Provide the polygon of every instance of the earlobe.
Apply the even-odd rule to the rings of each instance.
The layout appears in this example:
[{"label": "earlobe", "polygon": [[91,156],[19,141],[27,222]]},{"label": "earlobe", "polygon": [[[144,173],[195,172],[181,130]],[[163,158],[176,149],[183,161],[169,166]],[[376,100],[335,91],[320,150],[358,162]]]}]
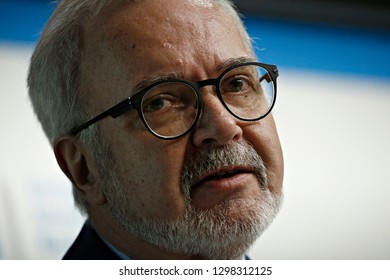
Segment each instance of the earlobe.
[{"label": "earlobe", "polygon": [[54,152],[58,163],[61,169],[78,190],[90,203],[99,204],[104,204],[106,201],[100,186],[98,183],[98,176],[92,157],[87,155],[87,151],[84,145],[75,138],[71,136],[64,136],[57,139],[54,145]]}]

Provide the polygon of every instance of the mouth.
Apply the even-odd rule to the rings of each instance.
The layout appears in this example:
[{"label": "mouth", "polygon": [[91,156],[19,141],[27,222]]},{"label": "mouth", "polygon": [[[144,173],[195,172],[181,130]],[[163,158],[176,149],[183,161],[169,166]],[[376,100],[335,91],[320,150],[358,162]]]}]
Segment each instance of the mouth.
[{"label": "mouth", "polygon": [[224,167],[208,172],[197,179],[192,186],[192,189],[198,188],[203,185],[204,185],[209,182],[226,181],[232,180],[237,177],[246,174],[253,174],[254,172],[252,168],[244,166],[236,166],[232,167]]},{"label": "mouth", "polygon": [[239,165],[235,166],[224,166],[201,173],[193,183],[189,192],[192,206],[198,209],[211,209],[217,205],[221,205],[225,203],[236,201],[246,201],[258,196],[261,188],[260,183],[256,175],[256,169],[253,167],[245,165]]}]

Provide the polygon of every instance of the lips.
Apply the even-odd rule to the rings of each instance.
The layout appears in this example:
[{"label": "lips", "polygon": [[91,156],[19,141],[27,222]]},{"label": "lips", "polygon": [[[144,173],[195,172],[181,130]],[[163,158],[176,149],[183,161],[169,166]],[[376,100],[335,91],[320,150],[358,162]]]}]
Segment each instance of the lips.
[{"label": "lips", "polygon": [[196,188],[202,185],[207,182],[213,181],[224,180],[228,180],[238,175],[244,174],[253,173],[253,169],[249,167],[244,166],[240,166],[238,167],[224,167],[208,172],[207,173],[200,176],[194,183],[192,188]]},{"label": "lips", "polygon": [[190,195],[192,206],[198,209],[211,209],[216,206],[231,203],[234,201],[245,201],[250,198],[258,196],[260,191],[259,182],[255,173],[255,169],[253,167],[242,165],[244,166],[237,165],[239,166],[226,166],[211,170],[212,171],[204,171],[197,176],[189,191],[188,195]]}]

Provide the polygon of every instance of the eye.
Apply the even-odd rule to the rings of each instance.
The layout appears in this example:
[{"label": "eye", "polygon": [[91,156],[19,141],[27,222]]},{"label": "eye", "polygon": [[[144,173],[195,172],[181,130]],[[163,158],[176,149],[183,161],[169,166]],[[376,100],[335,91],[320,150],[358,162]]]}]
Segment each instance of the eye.
[{"label": "eye", "polygon": [[159,96],[154,96],[154,97],[144,101],[143,107],[143,111],[146,112],[155,112],[161,110],[166,109],[172,106],[172,98],[168,98],[168,96],[166,95],[157,95]]},{"label": "eye", "polygon": [[230,77],[224,81],[223,82],[222,87],[222,91],[226,93],[236,93],[243,92],[247,91],[250,87],[251,83],[249,78],[244,76],[233,76],[235,77]]},{"label": "eye", "polygon": [[232,91],[241,91],[245,88],[246,84],[244,80],[242,79],[234,79],[236,80],[232,80],[229,84],[229,90]]}]

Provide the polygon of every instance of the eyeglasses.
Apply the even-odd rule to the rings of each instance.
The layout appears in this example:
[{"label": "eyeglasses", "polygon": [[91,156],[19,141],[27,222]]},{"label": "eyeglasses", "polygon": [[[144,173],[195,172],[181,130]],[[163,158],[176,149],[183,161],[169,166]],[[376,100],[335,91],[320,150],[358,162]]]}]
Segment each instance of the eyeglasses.
[{"label": "eyeglasses", "polygon": [[197,82],[192,82],[180,79],[167,79],[156,82],[97,116],[82,125],[71,130],[70,134],[76,135],[98,121],[108,116],[116,118],[133,108],[137,111],[147,129],[155,136],[162,139],[176,139],[190,132],[198,121],[202,107],[202,99],[201,88],[210,85],[216,88],[216,95],[227,110],[236,118],[243,121],[256,121],[266,117],[271,111],[276,101],[276,80],[278,76],[278,70],[276,66],[257,62],[243,62],[227,68],[217,79],[209,79]]}]

